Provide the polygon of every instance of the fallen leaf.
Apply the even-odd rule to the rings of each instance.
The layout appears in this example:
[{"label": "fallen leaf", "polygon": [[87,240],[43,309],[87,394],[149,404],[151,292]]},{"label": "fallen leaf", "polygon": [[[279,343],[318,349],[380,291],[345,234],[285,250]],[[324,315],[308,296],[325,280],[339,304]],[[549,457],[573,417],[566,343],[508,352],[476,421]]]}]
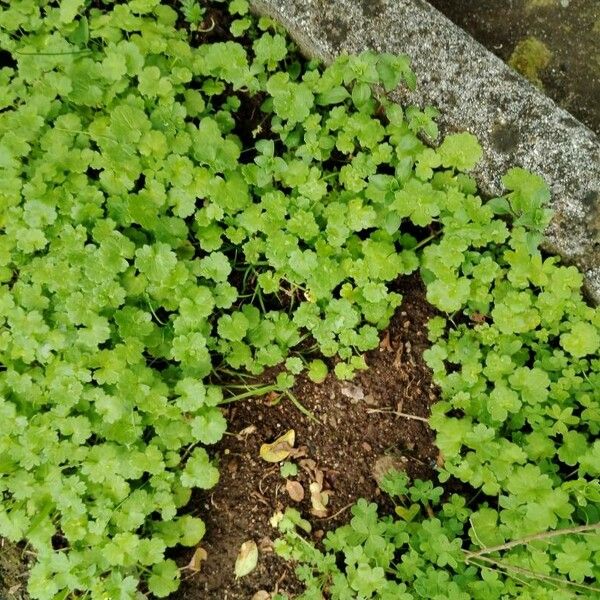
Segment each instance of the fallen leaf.
[{"label": "fallen leaf", "polygon": [[243,429],[238,432],[237,436],[240,437],[245,437],[250,435],[256,432],[257,429],[255,425],[249,425]]},{"label": "fallen leaf", "polygon": [[390,340],[390,334],[389,330],[388,330],[381,341],[380,346],[380,351],[392,351],[393,349]]},{"label": "fallen leaf", "polygon": [[273,552],[274,545],[272,540],[269,537],[265,536],[259,541],[258,545],[260,553],[269,553]]},{"label": "fallen leaf", "polygon": [[313,459],[307,458],[305,459],[304,459],[299,462],[300,466],[308,472],[310,473],[316,466],[316,462]]},{"label": "fallen leaf", "polygon": [[305,494],[303,486],[297,481],[291,480],[287,480],[285,487],[288,494],[293,501],[297,502],[301,502],[304,498]]},{"label": "fallen leaf", "polygon": [[311,500],[312,508],[311,513],[316,516],[322,518],[326,517],[328,515],[326,506],[329,500],[329,495],[327,492],[323,492],[321,484],[317,482],[312,482],[309,487],[311,495]]},{"label": "fallen leaf", "polygon": [[262,444],[259,454],[262,459],[268,462],[275,463],[280,462],[288,458],[293,449],[295,441],[295,431],[291,429],[271,443]]},{"label": "fallen leaf", "polygon": [[234,571],[236,578],[240,578],[246,576],[256,568],[258,560],[258,548],[255,542],[251,540],[245,542],[241,545],[240,550],[236,559]]},{"label": "fallen leaf", "polygon": [[284,517],[283,513],[280,511],[276,511],[269,520],[271,526],[275,528],[278,528],[279,524],[282,520]]},{"label": "fallen leaf", "polygon": [[363,388],[359,385],[354,384],[350,383],[346,383],[341,386],[341,394],[351,399],[352,401],[357,402],[364,399],[365,396]]},{"label": "fallen leaf", "polygon": [[444,464],[445,461],[443,453],[440,450],[439,452],[436,461],[436,465],[441,468],[445,465]]},{"label": "fallen leaf", "polygon": [[263,590],[259,590],[252,596],[251,600],[270,600],[271,596],[267,591]]},{"label": "fallen leaf", "polygon": [[195,572],[199,572],[201,569],[201,563],[207,559],[207,551],[201,547],[197,547],[188,565],[189,569]]},{"label": "fallen leaf", "polygon": [[324,474],[322,470],[318,468],[314,470],[314,480],[323,488]]},{"label": "fallen leaf", "polygon": [[476,323],[478,324],[485,323],[487,318],[488,317],[484,314],[476,312],[474,312],[471,316],[471,320]]}]

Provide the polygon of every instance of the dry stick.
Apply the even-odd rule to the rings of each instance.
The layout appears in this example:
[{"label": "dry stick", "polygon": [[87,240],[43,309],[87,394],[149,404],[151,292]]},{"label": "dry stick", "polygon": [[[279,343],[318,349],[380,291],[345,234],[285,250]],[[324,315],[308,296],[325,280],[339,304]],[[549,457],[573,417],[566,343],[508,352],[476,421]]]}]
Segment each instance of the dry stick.
[{"label": "dry stick", "polygon": [[474,558],[483,556],[495,552],[510,549],[517,546],[526,544],[532,541],[547,539],[561,535],[582,533],[594,530],[600,530],[600,523],[588,525],[543,532],[524,537],[520,539],[495,546],[486,547],[474,552],[466,552],[467,558]]},{"label": "dry stick", "polygon": [[354,504],[355,503],[350,503],[339,510],[335,513],[327,517],[317,517],[317,520],[322,520],[327,521],[333,519],[338,516],[344,512]]},{"label": "dry stick", "polygon": [[[578,583],[572,582],[568,580],[543,574],[518,566],[505,563],[481,555],[479,556],[471,557],[475,560],[480,560],[486,562],[506,571],[514,571],[530,577],[540,579],[559,584],[562,586],[569,586],[596,592],[600,592],[600,588]],[[468,558],[466,562],[470,562]]]},{"label": "dry stick", "polygon": [[425,423],[429,422],[427,418],[422,417],[415,415],[410,414],[396,411],[384,409],[367,409],[368,414],[372,413],[393,414],[405,418],[420,421]]}]

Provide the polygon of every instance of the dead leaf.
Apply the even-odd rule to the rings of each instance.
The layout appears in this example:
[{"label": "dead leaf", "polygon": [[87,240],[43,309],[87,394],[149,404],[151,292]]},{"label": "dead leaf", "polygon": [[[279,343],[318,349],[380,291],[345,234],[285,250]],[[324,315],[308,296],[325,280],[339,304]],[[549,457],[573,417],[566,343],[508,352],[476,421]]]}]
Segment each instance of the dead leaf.
[{"label": "dead leaf", "polygon": [[201,570],[201,566],[202,562],[206,560],[208,555],[206,550],[201,547],[197,547],[188,565],[189,569],[195,572],[199,572]]},{"label": "dead leaf", "polygon": [[282,520],[284,516],[282,512],[278,510],[272,516],[269,520],[270,524],[273,528],[278,528],[279,524]]},{"label": "dead leaf", "polygon": [[357,402],[364,399],[365,395],[362,386],[350,383],[346,383],[341,386],[341,394],[349,398],[354,402]]},{"label": "dead leaf", "polygon": [[471,316],[471,320],[476,323],[478,324],[485,323],[487,318],[488,317],[484,314],[476,312],[474,312]]},{"label": "dead leaf", "polygon": [[291,429],[271,443],[262,444],[259,454],[261,458],[267,462],[275,463],[280,462],[288,458],[293,449],[295,441],[295,431]]},{"label": "dead leaf", "polygon": [[274,392],[269,392],[265,397],[265,403],[269,406],[274,406],[279,403],[279,402],[281,398],[281,394],[273,391]]},{"label": "dead leaf", "polygon": [[322,518],[326,517],[328,513],[326,506],[329,500],[329,494],[322,491],[322,486],[317,482],[312,482],[309,487],[311,495],[311,500],[312,508],[311,513],[316,516]]},{"label": "dead leaf", "polygon": [[298,459],[306,456],[308,452],[308,450],[307,446],[301,446],[297,448],[292,448],[290,452],[290,458]]},{"label": "dead leaf", "polygon": [[307,458],[300,461],[300,466],[308,472],[310,473],[316,466],[316,461],[315,463],[314,459]]},{"label": "dead leaf", "polygon": [[287,480],[285,487],[288,494],[293,501],[297,502],[301,502],[304,498],[305,494],[303,486],[297,481]]},{"label": "dead leaf", "polygon": [[390,333],[388,329],[385,334],[381,342],[379,347],[380,351],[391,351],[393,350],[392,346],[390,342]]},{"label": "dead leaf", "polygon": [[440,450],[439,452],[436,461],[436,465],[441,468],[445,465],[444,464],[445,461],[443,453]]},{"label": "dead leaf", "polygon": [[274,545],[273,544],[273,540],[266,536],[264,536],[259,542],[258,546],[261,553],[269,553],[273,552]]},{"label": "dead leaf", "polygon": [[243,429],[238,432],[237,436],[240,437],[246,437],[256,432],[257,429],[255,425],[249,425]]},{"label": "dead leaf", "polygon": [[267,591],[263,590],[259,590],[252,596],[251,600],[270,600],[271,596]]},{"label": "dead leaf", "polygon": [[236,578],[240,578],[246,576],[256,568],[258,560],[258,548],[256,544],[253,540],[250,540],[245,542],[241,545],[240,550],[236,559],[234,571]]}]

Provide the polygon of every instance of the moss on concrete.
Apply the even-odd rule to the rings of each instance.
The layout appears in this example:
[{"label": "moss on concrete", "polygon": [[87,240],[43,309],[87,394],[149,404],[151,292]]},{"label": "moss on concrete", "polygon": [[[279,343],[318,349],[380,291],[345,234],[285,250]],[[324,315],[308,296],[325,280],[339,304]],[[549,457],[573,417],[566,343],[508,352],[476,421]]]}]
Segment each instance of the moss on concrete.
[{"label": "moss on concrete", "polygon": [[540,77],[540,72],[549,66],[552,59],[552,53],[548,47],[541,41],[534,37],[529,37],[519,42],[515,48],[509,60],[509,65],[520,73],[532,83],[543,90],[543,84]]}]

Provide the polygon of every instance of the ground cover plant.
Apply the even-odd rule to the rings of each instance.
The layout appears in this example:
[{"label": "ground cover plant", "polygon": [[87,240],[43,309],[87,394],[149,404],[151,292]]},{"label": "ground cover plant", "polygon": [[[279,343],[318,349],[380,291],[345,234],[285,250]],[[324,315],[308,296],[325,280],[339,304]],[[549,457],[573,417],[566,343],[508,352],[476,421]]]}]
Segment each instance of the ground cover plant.
[{"label": "ground cover plant", "polygon": [[[403,299],[390,288],[399,276],[420,270],[430,302],[447,316],[430,321],[431,348],[426,356],[444,396],[430,417],[444,461],[440,481],[463,481],[482,493],[474,507],[428,482],[409,484],[401,474],[392,474],[380,485],[399,502],[396,518],[378,518],[374,506],[359,502],[350,525],[330,535],[322,554],[297,534],[309,525],[291,511],[273,520],[285,533],[278,551],[304,564],[298,572],[307,585],[306,598],[547,597],[597,594],[600,506],[600,360],[600,312],[584,303],[578,270],[542,256],[537,247],[549,218],[547,189],[538,177],[516,168],[505,175],[506,196],[483,203],[469,173],[482,153],[473,135],[461,132],[430,148],[438,134],[432,109],[403,108],[386,100],[386,91],[416,84],[406,57],[371,54],[341,58],[327,68],[301,58],[275,22],[249,16],[247,1],[162,3],[158,1],[20,0],[0,3],[0,40],[5,53],[1,91],[0,336],[0,492],[0,535],[14,541],[26,540],[37,556],[29,581],[30,596],[41,599],[166,597],[177,589],[181,573],[169,553],[177,545],[195,546],[204,535],[204,522],[185,513],[193,488],[211,489],[219,480],[209,449],[227,430],[221,407],[254,395],[276,392],[303,408],[289,390],[301,371],[319,382],[332,367],[340,379],[365,367],[363,353],[379,345],[379,334]],[[251,378],[279,366],[271,381],[253,384]]]}]

